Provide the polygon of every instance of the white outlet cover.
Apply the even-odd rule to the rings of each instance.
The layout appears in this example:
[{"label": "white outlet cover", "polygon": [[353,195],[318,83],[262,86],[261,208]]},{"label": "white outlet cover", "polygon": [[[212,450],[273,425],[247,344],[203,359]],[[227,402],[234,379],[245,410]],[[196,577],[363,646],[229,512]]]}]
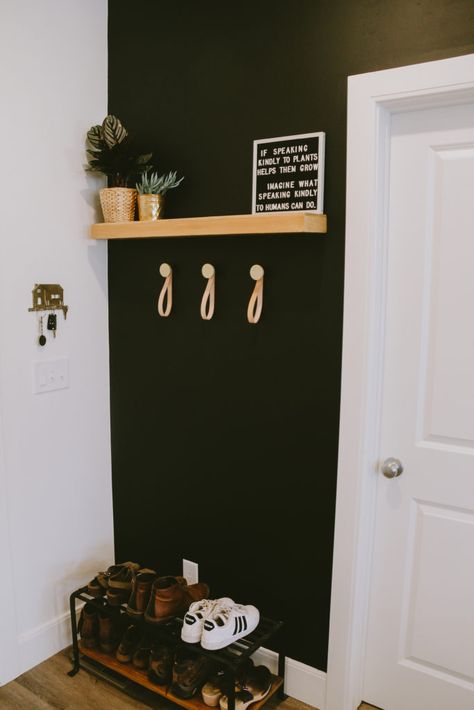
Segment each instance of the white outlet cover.
[{"label": "white outlet cover", "polygon": [[34,363],[33,374],[33,392],[36,394],[62,389],[69,388],[69,358],[62,358],[64,359],[38,361]]},{"label": "white outlet cover", "polygon": [[184,559],[183,560],[183,576],[187,581],[188,584],[194,584],[198,583],[199,579],[199,568],[197,563]]}]

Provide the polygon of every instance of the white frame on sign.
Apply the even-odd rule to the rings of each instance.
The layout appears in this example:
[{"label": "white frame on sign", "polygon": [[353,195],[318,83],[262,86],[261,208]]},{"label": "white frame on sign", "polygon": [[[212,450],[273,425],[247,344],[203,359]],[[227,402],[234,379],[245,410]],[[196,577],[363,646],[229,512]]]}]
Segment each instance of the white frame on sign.
[{"label": "white frame on sign", "polygon": [[257,214],[256,209],[256,205],[257,151],[259,144],[263,144],[308,138],[319,138],[318,157],[318,183],[317,206],[316,210],[285,210],[285,213],[290,212],[309,212],[317,214],[323,214],[324,194],[325,139],[326,135],[325,132],[314,132],[266,139],[257,139],[253,141],[253,163],[252,186],[252,214]]},{"label": "white frame on sign", "polygon": [[388,176],[391,128],[391,117],[394,113],[474,101],[474,54],[459,57],[349,77],[348,112],[346,243],[342,378],[338,474],[327,681],[325,710],[355,710],[363,698],[366,636],[369,612],[373,539],[376,511],[376,495],[380,461],[379,438],[384,350],[385,302],[388,233],[387,226],[389,182]]}]

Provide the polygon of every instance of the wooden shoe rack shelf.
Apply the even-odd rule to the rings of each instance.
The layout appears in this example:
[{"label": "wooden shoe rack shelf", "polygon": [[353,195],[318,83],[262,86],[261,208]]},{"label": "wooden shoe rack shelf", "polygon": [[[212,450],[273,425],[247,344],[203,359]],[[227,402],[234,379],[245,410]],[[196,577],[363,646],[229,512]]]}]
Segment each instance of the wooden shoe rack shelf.
[{"label": "wooden shoe rack shelf", "polygon": [[[149,680],[146,671],[139,670],[130,663],[122,663],[115,659],[115,654],[108,654],[96,648],[86,648],[78,638],[78,630],[76,604],[78,600],[95,605],[101,610],[106,609],[100,599],[95,599],[87,593],[87,587],[82,587],[70,595],[70,610],[72,637],[72,657],[73,669],[67,674],[73,676],[82,668],[111,681],[126,691],[130,683],[135,683],[172,702],[190,710],[207,710],[207,706],[200,700],[200,693],[190,699],[184,699],[173,695],[169,686],[156,685]],[[228,675],[228,710],[235,710],[235,699],[234,694],[235,680],[241,665],[264,644],[274,637],[284,624],[261,616],[259,626],[249,635],[218,651],[207,651],[198,644],[191,644],[181,641],[181,633],[182,619],[176,618],[171,622],[159,625],[157,632],[161,639],[176,643],[192,653],[212,659],[217,665],[225,669]],[[273,676],[271,689],[264,699],[251,705],[251,710],[257,710],[269,700],[276,692],[284,699],[284,681],[285,655],[279,646],[278,659],[278,676]],[[117,677],[123,679],[123,683],[117,683]],[[130,619],[130,623],[138,623],[134,620]],[[125,614],[125,605],[121,608]]]}]

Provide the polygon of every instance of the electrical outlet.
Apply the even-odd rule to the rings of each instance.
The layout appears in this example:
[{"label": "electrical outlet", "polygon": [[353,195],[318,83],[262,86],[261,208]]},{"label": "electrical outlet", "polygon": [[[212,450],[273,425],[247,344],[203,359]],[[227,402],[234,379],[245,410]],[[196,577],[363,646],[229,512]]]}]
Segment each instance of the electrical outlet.
[{"label": "electrical outlet", "polygon": [[188,584],[193,584],[198,583],[199,579],[199,568],[197,563],[184,559],[183,560],[183,575],[186,579]]},{"label": "electrical outlet", "polygon": [[33,390],[36,394],[70,387],[69,386],[69,358],[64,359],[39,361],[34,363],[34,383]]}]

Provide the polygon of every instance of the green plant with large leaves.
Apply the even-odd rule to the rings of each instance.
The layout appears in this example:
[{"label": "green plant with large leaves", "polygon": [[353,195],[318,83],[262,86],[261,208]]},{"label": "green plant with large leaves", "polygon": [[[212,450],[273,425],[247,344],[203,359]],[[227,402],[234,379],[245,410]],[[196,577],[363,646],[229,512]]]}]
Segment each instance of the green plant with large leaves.
[{"label": "green plant with large leaves", "polygon": [[107,176],[109,187],[126,187],[129,180],[151,168],[150,161],[153,153],[139,154],[134,150],[133,144],[125,128],[119,119],[112,115],[108,115],[101,125],[92,126],[87,135],[87,149],[88,161],[87,170],[93,172],[100,172]]}]

